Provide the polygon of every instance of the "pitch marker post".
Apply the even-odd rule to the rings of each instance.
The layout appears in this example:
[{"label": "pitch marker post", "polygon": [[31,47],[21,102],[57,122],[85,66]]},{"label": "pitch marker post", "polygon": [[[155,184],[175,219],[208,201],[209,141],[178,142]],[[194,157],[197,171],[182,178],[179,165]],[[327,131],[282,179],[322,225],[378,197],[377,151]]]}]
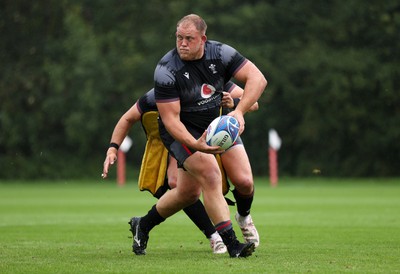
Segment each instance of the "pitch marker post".
[{"label": "pitch marker post", "polygon": [[273,187],[277,186],[278,182],[278,157],[277,153],[281,146],[282,141],[281,140],[278,134],[275,129],[270,129],[269,132],[269,165],[270,183]]},{"label": "pitch marker post", "polygon": [[128,136],[126,136],[121,145],[118,151],[117,156],[118,161],[117,162],[117,182],[118,186],[124,186],[126,182],[126,153],[128,152],[132,145],[132,139]]}]

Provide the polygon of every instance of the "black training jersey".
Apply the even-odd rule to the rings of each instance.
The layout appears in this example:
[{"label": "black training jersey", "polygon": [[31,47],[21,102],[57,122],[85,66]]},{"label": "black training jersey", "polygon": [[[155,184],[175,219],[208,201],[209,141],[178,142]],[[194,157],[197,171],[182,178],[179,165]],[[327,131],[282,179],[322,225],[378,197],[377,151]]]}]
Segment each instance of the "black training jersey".
[{"label": "black training jersey", "polygon": [[233,48],[225,44],[215,41],[207,41],[205,45],[205,53],[201,59],[193,61],[184,61],[180,59],[176,48],[167,53],[159,62],[156,68],[154,76],[155,84],[155,98],[157,103],[180,101],[181,110],[180,119],[185,126],[200,130],[205,130],[212,120],[218,116],[221,100],[221,95],[225,88],[225,85],[247,61],[240,53]]},{"label": "black training jersey", "polygon": [[157,111],[156,101],[155,100],[154,89],[152,89],[146,93],[141,97],[138,100],[136,104],[139,111],[141,115],[142,115],[147,112],[152,111]]},{"label": "black training jersey", "polygon": [[[141,97],[137,100],[136,105],[141,115],[142,115],[147,112],[152,111],[158,111],[155,99],[154,89],[151,89]],[[230,93],[236,86],[236,84],[231,81],[227,82],[229,83],[226,83],[223,90]]]}]

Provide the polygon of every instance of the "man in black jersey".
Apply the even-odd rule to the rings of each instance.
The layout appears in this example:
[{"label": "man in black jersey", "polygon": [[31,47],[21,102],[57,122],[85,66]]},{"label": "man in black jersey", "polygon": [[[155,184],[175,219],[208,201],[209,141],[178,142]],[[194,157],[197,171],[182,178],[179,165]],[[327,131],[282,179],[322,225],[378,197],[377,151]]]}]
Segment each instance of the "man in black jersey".
[{"label": "man in black jersey", "polygon": [[[206,129],[210,122],[220,114],[221,92],[225,83],[232,77],[245,84],[243,96],[235,110],[228,114],[235,117],[240,123],[240,134],[244,129],[244,115],[259,98],[267,85],[266,79],[255,65],[230,46],[214,41],[207,41],[206,32],[207,25],[201,17],[192,14],[182,18],[177,24],[176,39],[176,48],[167,53],[159,62],[155,71],[155,96],[160,116],[160,133],[163,141],[169,152],[178,162],[178,176],[177,187],[162,196],[156,205],[143,218],[135,217],[131,219],[131,226],[134,239],[134,254],[145,254],[150,230],[181,209],[195,202],[202,192],[205,207],[209,216],[223,240],[231,257],[246,257],[251,255],[255,247],[255,241],[250,241],[241,244],[237,239],[231,223],[229,209],[221,191],[221,174],[214,155],[225,152],[221,148],[209,146],[205,142]],[[244,217],[248,216],[254,193],[254,189],[251,174],[242,181],[234,183],[236,192],[235,197],[238,203],[238,211],[244,212]],[[233,153],[236,149],[230,149],[226,153],[231,152],[237,163],[231,164],[230,168],[239,170],[242,165],[246,168],[248,159],[237,157]]]},{"label": "man in black jersey", "polygon": [[[159,161],[160,157],[152,157],[148,155],[162,153],[159,146],[154,146],[155,141],[162,143],[158,131],[157,113],[158,113],[154,95],[154,89],[151,89],[136,101],[134,105],[120,118],[113,131],[110,142],[110,146],[107,151],[102,174],[103,179],[107,178],[110,166],[114,164],[117,160],[117,152],[121,144],[134,124],[140,121],[147,137],[146,150],[142,162],[141,170],[139,178],[139,186],[140,190],[147,190],[152,193],[154,197],[158,198],[162,196],[169,187],[171,189],[176,187],[177,173],[177,162],[172,156],[168,157],[168,163],[165,167],[160,165]],[[226,252],[226,247],[218,233],[216,231],[207,214],[201,201],[200,200],[183,209],[188,216],[206,237],[210,242],[210,246],[214,254],[221,254]],[[224,95],[222,105],[227,108],[234,108],[234,101],[242,95],[243,90],[232,82],[228,82],[224,87]],[[166,168],[165,172],[160,171],[162,177],[162,186],[156,185],[157,178],[153,176],[147,176],[151,173],[158,173],[161,168]],[[252,109],[257,109],[257,104]],[[168,179],[165,181],[165,175]],[[165,182],[169,183],[166,186]]]}]

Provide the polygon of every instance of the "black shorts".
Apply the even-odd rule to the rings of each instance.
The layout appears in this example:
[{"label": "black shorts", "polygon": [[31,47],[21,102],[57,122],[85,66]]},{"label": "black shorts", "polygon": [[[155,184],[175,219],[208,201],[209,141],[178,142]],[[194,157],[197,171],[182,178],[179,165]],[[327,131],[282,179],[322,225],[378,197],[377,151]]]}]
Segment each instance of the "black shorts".
[{"label": "black shorts", "polygon": [[[183,168],[183,165],[186,159],[194,153],[197,151],[173,139],[173,137],[167,132],[165,128],[161,127],[160,130],[160,135],[163,142],[165,146],[171,155],[176,159],[178,164],[178,168]],[[193,137],[197,139],[200,138],[203,133],[202,131],[201,134],[198,130],[187,128],[187,130],[191,133]],[[240,137],[240,135],[232,146],[238,145],[243,143]]]}]

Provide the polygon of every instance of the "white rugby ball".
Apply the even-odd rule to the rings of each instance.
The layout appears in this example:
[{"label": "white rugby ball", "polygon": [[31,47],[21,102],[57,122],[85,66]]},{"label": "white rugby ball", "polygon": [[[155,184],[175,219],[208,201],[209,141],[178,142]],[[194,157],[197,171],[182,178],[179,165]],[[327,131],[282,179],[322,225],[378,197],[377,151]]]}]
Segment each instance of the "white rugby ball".
[{"label": "white rugby ball", "polygon": [[211,122],[207,129],[206,137],[206,141],[208,145],[213,146],[218,146],[225,150],[232,146],[238,137],[239,135],[239,123],[236,118],[231,116],[223,115],[218,117]]}]

